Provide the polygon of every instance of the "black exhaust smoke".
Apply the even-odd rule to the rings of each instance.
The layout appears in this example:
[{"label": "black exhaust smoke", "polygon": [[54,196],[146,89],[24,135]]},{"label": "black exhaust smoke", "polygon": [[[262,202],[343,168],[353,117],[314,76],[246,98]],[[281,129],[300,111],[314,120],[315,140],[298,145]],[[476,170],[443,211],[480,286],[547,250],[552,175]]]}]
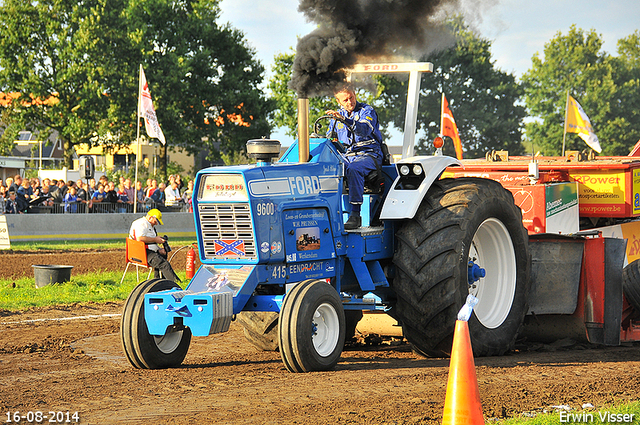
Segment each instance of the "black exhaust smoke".
[{"label": "black exhaust smoke", "polygon": [[418,60],[427,53],[451,44],[453,37],[442,21],[437,22],[434,16],[446,6],[457,6],[460,0],[300,0],[299,9],[311,22],[318,24],[318,28],[298,41],[292,76],[289,87],[297,92],[299,97],[330,94],[337,85],[345,81],[345,70],[358,62],[371,62],[383,60],[413,59]]}]

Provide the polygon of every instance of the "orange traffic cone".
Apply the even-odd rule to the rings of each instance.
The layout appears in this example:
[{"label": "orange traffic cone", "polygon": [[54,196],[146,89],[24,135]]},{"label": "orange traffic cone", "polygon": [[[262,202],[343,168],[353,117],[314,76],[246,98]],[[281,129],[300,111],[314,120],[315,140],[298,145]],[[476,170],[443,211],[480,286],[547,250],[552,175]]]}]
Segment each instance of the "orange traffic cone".
[{"label": "orange traffic cone", "polygon": [[467,321],[457,320],[455,329],[450,361],[450,365],[443,417],[443,425],[482,425],[484,421],[478,387],[474,361]]}]

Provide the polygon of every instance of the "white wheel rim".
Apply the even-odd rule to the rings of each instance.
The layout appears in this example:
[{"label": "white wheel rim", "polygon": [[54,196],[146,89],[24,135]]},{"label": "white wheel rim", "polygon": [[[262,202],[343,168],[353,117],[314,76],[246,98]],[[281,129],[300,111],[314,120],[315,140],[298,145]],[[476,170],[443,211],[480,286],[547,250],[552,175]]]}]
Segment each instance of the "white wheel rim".
[{"label": "white wheel rim", "polygon": [[318,354],[323,357],[327,357],[333,353],[338,343],[340,328],[338,315],[334,307],[327,303],[323,303],[315,310],[312,322],[313,330],[312,337],[312,341],[315,349]]},{"label": "white wheel rim", "polygon": [[173,332],[169,331],[162,336],[153,336],[155,344],[160,351],[165,354],[170,354],[174,352],[178,347],[182,339],[183,331],[179,331]]},{"label": "white wheel rim", "polygon": [[479,301],[474,310],[476,316],[482,325],[490,329],[495,329],[503,323],[511,310],[516,288],[516,267],[515,250],[509,232],[502,222],[493,217],[484,221],[478,228],[473,238],[469,253],[469,261],[473,261],[486,271],[486,276],[482,278],[469,287],[469,293],[477,297]]}]

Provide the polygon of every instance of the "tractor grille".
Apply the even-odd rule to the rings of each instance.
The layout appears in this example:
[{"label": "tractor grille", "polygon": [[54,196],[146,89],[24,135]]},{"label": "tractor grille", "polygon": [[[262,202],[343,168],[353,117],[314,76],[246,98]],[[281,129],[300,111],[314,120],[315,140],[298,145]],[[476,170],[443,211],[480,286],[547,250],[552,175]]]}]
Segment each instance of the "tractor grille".
[{"label": "tractor grille", "polygon": [[204,258],[209,259],[256,259],[257,257],[249,203],[222,203],[220,204],[200,204],[199,209],[204,249]]}]

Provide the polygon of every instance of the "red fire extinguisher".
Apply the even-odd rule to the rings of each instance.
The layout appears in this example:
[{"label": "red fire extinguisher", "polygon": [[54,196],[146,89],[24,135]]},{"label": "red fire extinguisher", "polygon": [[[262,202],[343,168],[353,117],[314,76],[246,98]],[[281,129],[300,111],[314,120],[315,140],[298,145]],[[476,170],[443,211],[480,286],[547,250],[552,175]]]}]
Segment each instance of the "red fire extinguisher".
[{"label": "red fire extinguisher", "polygon": [[193,250],[193,245],[192,245],[187,253],[186,262],[186,278],[189,279],[193,278],[193,277],[195,273],[195,260],[196,254],[194,248]]}]

